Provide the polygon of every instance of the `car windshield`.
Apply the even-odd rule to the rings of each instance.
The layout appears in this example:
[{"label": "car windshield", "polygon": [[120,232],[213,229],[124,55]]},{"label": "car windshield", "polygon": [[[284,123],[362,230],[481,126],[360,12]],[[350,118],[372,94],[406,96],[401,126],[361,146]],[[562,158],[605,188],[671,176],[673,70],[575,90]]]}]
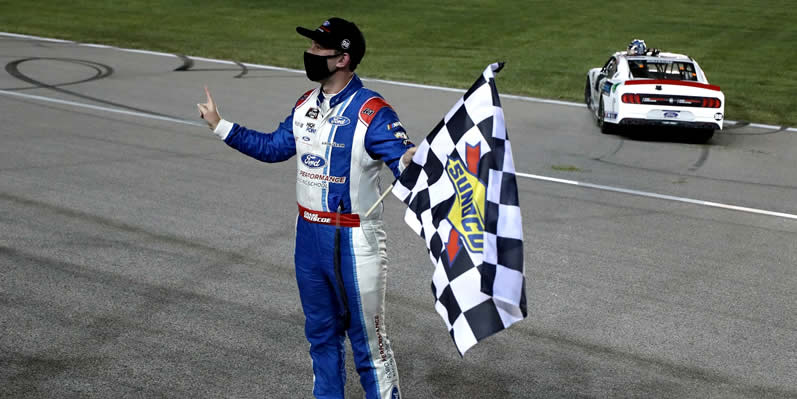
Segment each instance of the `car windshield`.
[{"label": "car windshield", "polygon": [[635,78],[697,81],[697,75],[693,63],[687,61],[660,59],[629,59],[628,63],[631,74]]}]

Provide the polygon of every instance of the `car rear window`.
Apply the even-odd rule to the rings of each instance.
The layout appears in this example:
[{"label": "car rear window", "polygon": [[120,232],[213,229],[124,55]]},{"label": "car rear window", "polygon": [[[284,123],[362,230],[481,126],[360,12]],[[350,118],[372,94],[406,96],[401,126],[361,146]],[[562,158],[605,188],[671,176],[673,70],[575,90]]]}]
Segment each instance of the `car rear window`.
[{"label": "car rear window", "polygon": [[634,78],[665,79],[672,80],[698,81],[697,76],[693,62],[683,61],[660,59],[629,59],[628,62],[631,73]]}]

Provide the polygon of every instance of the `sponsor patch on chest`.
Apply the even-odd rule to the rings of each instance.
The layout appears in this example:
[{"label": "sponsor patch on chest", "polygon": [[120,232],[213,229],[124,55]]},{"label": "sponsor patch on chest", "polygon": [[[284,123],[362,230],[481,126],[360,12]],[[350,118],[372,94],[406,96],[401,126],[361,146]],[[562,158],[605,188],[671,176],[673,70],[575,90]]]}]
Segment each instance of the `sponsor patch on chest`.
[{"label": "sponsor patch on chest", "polygon": [[342,116],[335,116],[329,119],[329,123],[336,126],[345,126],[350,124],[350,120],[348,117]]},{"label": "sponsor patch on chest", "polygon": [[335,148],[345,148],[345,144],[333,142],[325,141],[323,141],[322,144],[323,145]]},{"label": "sponsor patch on chest", "polygon": [[317,119],[319,115],[319,109],[317,108],[310,108],[305,115],[305,116],[313,119]]},{"label": "sponsor patch on chest", "polygon": [[306,131],[311,134],[315,134],[317,131],[316,126],[315,128],[315,123],[308,123],[310,122],[306,123]]},{"label": "sponsor patch on chest", "polygon": [[305,154],[300,157],[302,164],[310,168],[320,168],[324,166],[326,162],[324,158],[320,156],[310,153]]}]

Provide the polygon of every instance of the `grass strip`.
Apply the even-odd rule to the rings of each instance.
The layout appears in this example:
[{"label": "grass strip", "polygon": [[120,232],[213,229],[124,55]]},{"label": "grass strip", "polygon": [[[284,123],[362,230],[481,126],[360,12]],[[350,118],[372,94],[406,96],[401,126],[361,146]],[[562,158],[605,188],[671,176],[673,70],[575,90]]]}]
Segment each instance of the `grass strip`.
[{"label": "grass strip", "polygon": [[587,69],[602,65],[612,52],[623,49],[632,38],[644,38],[650,47],[691,55],[702,65],[711,83],[721,86],[726,96],[727,119],[782,125],[797,126],[797,20],[791,14],[792,0],[724,1],[638,1],[615,7],[603,2],[581,1],[448,1],[328,1],[320,8],[309,3],[235,0],[188,1],[120,0],[77,0],[69,2],[49,0],[30,2],[0,0],[0,27],[2,31],[240,61],[302,69],[302,54],[309,42],[294,32],[297,25],[313,28],[329,16],[339,16],[355,21],[364,32],[368,46],[366,58],[358,70],[362,76],[466,89],[488,63],[501,60],[508,62],[497,84],[503,93],[581,102]]}]

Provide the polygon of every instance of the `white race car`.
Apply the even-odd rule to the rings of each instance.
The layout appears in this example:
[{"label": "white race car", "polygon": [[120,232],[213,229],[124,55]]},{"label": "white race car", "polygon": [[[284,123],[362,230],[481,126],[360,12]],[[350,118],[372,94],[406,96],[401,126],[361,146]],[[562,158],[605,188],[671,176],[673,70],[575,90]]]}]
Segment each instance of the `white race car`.
[{"label": "white race car", "polygon": [[611,133],[618,125],[656,125],[688,128],[695,141],[706,141],[712,137],[714,131],[723,127],[725,97],[719,86],[711,85],[696,61],[686,55],[662,52],[657,49],[648,49],[643,40],[633,40],[626,51],[615,52],[601,68],[593,68],[588,71],[585,89],[585,103],[594,114],[603,133]]}]

